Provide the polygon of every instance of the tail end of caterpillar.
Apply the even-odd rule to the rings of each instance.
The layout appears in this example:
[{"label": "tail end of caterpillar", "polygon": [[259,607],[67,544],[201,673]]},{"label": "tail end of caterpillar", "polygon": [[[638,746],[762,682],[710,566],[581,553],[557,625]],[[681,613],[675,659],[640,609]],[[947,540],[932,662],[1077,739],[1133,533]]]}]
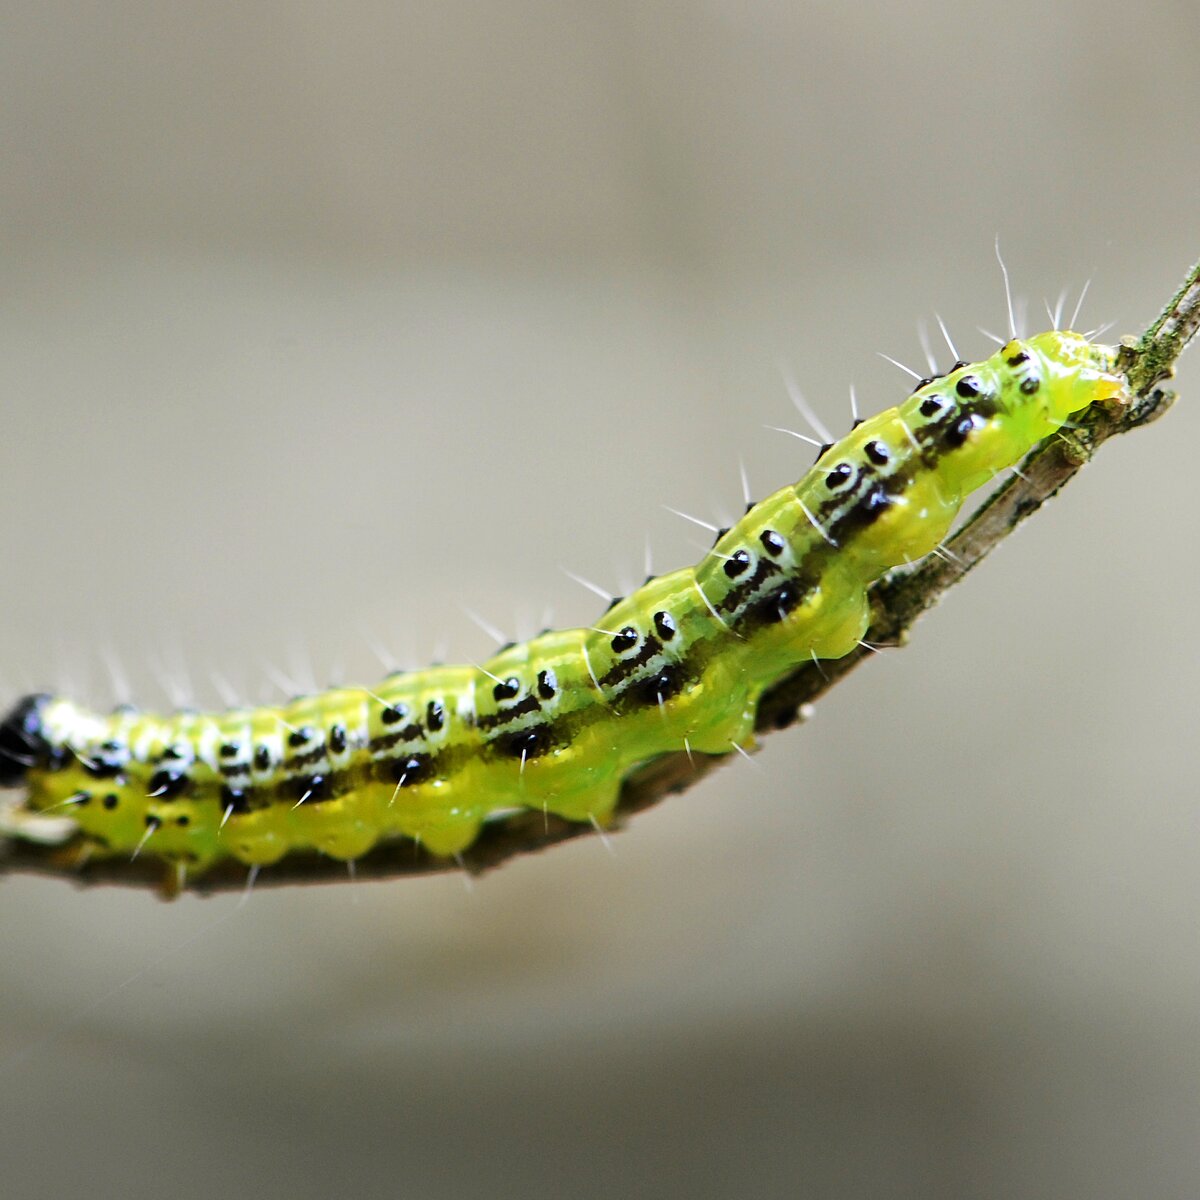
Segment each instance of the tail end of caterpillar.
[{"label": "tail end of caterpillar", "polygon": [[1130,398],[1125,380],[1117,371],[1117,347],[1090,342],[1078,333],[1052,331],[1029,339],[1055,377],[1055,386],[1047,390],[1052,399],[1051,418],[1064,424],[1071,416],[1097,403],[1129,404]]}]

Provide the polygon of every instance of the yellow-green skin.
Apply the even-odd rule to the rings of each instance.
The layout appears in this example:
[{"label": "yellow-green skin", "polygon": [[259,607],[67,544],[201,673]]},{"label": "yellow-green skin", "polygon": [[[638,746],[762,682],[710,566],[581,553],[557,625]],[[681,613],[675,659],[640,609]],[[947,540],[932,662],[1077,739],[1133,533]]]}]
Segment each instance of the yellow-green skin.
[{"label": "yellow-green skin", "polygon": [[928,554],[944,539],[965,497],[1090,405],[1123,395],[1112,349],[1057,330],[1007,345],[989,359],[926,382],[898,406],[865,421],[822,455],[800,481],[755,504],[697,565],[653,579],[605,613],[597,627],[553,632],[504,649],[481,666],[438,667],[389,677],[372,689],[343,688],[268,708],[155,716],[127,710],[100,716],[61,698],[29,698],[14,743],[15,716],[4,725],[11,777],[17,759],[31,809],[69,812],[97,854],[153,854],[195,872],[226,856],[264,866],[301,847],[351,861],[385,838],[409,837],[441,856],[467,848],[488,816],[516,808],[542,809],[574,821],[608,821],[623,780],[635,765],[671,750],[717,755],[750,743],[758,701],[766,687],[804,661],[843,657],[861,641],[868,619],[866,588],[886,570]]}]

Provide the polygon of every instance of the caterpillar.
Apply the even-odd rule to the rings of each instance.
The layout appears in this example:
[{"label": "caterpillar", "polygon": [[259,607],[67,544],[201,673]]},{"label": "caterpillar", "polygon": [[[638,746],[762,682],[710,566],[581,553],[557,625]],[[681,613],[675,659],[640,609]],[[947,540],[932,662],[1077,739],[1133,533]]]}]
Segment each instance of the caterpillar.
[{"label": "caterpillar", "polygon": [[638,765],[672,751],[721,756],[751,745],[757,705],[766,688],[802,663],[842,658],[859,645],[868,625],[867,587],[885,572],[933,552],[947,535],[966,497],[1095,403],[1128,401],[1113,348],[1069,331],[1053,330],[1025,339],[1014,336],[988,359],[920,380],[901,404],[855,424],[842,440],[819,447],[816,463],[796,482],[749,506],[696,565],[653,578],[611,605],[596,626],[543,633],[527,642],[505,645],[487,662],[392,674],[372,688],[338,688],[273,707],[152,715],[125,705],[106,715],[43,692],[22,698],[0,722],[0,788],[22,788],[29,812],[69,812],[86,853],[99,856],[154,854],[182,877],[229,857],[257,870],[301,849],[353,862],[383,839],[411,838],[437,856],[453,856],[472,844],[485,821],[507,811],[530,808],[603,827],[613,812],[623,780]]}]

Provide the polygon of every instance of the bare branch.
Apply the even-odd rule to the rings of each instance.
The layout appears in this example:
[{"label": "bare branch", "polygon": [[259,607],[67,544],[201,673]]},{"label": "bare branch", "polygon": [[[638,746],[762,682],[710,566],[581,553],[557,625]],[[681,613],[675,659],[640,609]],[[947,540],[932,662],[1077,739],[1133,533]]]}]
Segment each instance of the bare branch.
[{"label": "bare branch", "polygon": [[[1157,420],[1172,404],[1176,396],[1158,386],[1173,375],[1176,362],[1200,327],[1200,262],[1143,336],[1123,342],[1119,363],[1135,401],[1119,409],[1096,406],[1072,429],[1032,452],[1012,479],[997,490],[948,543],[946,557],[931,556],[918,567],[888,574],[870,588],[873,618],[865,640],[870,646],[903,646],[914,623],[1001,541],[1071,479],[1106,440]],[[479,874],[512,859],[574,838],[596,836],[592,826],[526,810],[488,823],[477,840],[457,861],[433,857],[406,840],[383,844],[355,862],[355,879],[391,879],[399,876],[463,870]],[[32,815],[9,811],[0,871],[71,877],[79,883],[153,887],[170,896],[177,890],[177,881],[163,882],[163,866],[150,860],[105,859],[83,864],[77,845],[58,842]],[[842,659],[807,665],[775,684],[762,699],[756,729],[762,736],[802,720],[807,707],[875,653],[862,647]],[[618,810],[618,826],[631,816],[688,787],[733,756],[714,758],[673,753],[643,765],[626,780]],[[340,882],[348,877],[346,864],[315,854],[291,853],[279,864],[262,871],[255,887]],[[246,868],[227,859],[187,886],[206,894],[242,889],[246,884]]]}]

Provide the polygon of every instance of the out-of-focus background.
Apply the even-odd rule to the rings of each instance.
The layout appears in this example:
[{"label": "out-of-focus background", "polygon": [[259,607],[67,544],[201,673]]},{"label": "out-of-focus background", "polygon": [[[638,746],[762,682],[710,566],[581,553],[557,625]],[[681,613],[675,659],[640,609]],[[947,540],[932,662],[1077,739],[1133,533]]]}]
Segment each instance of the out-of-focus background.
[{"label": "out-of-focus background", "polygon": [[[971,358],[1005,320],[994,235],[1038,327],[1043,299],[1093,280],[1080,325],[1141,329],[1198,252],[1200,20],[1190,3],[957,4],[703,3],[84,3],[8,5],[0,47],[0,680],[6,700],[35,685],[112,703],[111,661],[143,702],[217,701],[213,672],[251,699],[280,698],[283,679],[376,678],[375,643],[404,663],[485,656],[491,645],[458,604],[513,632],[595,620],[598,606],[559,567],[617,586],[640,577],[647,536],[659,570],[694,559],[704,538],[661,506],[712,516],[740,509],[739,455],[759,495],[802,473],[810,455],[762,425],[795,422],[778,370],[786,360],[829,423],[844,429],[851,381],[869,411],[897,402],[907,382],[875,352],[922,364],[916,328],[939,310]],[[0,882],[0,1151],[6,1196],[900,1196],[1195,1196],[1200,1184],[1200,820],[1196,810],[1197,363],[1185,360],[1182,403],[1164,423],[1106,448],[1094,466],[923,623],[906,653],[883,655],[820,705],[814,722],[638,820],[610,846],[592,838],[509,866],[468,889],[458,877],[178,901],[20,878]]]}]

